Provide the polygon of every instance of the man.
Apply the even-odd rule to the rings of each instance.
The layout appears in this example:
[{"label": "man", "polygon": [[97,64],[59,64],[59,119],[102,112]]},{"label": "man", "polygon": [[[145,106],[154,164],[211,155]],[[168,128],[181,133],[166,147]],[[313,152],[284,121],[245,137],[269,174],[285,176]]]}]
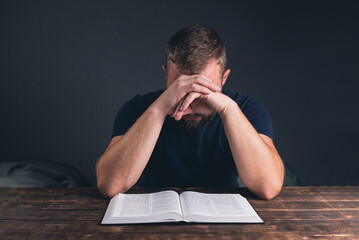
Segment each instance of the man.
[{"label": "man", "polygon": [[255,98],[228,91],[221,90],[231,72],[226,67],[226,54],[224,44],[215,31],[202,26],[190,26],[181,30],[171,37],[166,47],[166,64],[162,66],[167,83],[167,89],[147,94],[142,96],[138,95],[126,103],[117,114],[114,125],[113,137],[107,149],[98,162],[96,168],[98,187],[103,195],[109,197],[125,192],[136,184],[147,187],[206,187],[236,187],[238,175],[246,186],[261,199],[271,199],[279,193],[283,184],[284,172],[283,163],[272,142],[272,125],[270,117],[263,105]]}]

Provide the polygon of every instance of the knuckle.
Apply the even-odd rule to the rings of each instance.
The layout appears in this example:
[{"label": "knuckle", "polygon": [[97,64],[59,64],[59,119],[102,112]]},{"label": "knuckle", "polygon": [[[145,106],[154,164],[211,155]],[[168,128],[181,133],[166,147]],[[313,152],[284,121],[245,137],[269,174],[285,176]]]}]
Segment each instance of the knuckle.
[{"label": "knuckle", "polygon": [[205,87],[201,87],[201,92],[207,92],[209,90]]},{"label": "knuckle", "polygon": [[177,90],[181,90],[179,89],[183,88],[184,84],[185,83],[179,82],[178,81],[176,88]]}]

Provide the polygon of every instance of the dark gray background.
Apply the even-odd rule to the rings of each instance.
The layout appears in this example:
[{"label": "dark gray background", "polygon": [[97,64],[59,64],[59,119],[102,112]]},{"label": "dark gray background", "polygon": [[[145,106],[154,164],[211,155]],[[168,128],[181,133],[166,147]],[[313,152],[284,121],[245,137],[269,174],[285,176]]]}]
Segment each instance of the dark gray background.
[{"label": "dark gray background", "polygon": [[305,185],[359,185],[359,150],[357,138],[359,132],[358,93],[359,42],[358,9],[354,1],[282,1],[106,1],[10,1],[0,1],[0,42],[1,114],[0,161],[50,160],[64,162],[77,167],[92,184],[96,183],[94,168],[98,157],[102,154],[109,142],[114,118],[118,110],[125,101],[138,93],[144,93],[166,87],[161,67],[164,59],[165,45],[171,35],[184,26],[198,24],[209,26],[218,32],[227,46],[228,61],[231,72],[226,88],[259,98],[270,112],[274,125],[275,144],[281,156],[297,173]]}]

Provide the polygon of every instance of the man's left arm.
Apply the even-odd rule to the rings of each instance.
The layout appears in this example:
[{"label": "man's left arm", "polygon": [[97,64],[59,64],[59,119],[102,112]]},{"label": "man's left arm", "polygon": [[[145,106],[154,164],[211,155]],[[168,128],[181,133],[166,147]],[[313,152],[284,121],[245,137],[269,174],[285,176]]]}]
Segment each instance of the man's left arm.
[{"label": "man's left arm", "polygon": [[259,197],[263,199],[272,199],[279,193],[283,185],[284,173],[284,168],[283,163],[275,147],[271,138],[263,134],[259,134],[242,112],[237,103],[227,96],[221,93],[216,95],[216,99],[211,100],[221,103],[223,108],[219,113],[223,123],[225,131],[232,153],[239,175],[244,184],[254,193]]},{"label": "man's left arm", "polygon": [[[239,175],[244,184],[255,194],[260,198],[269,200],[275,197],[280,191],[282,187],[284,178],[284,168],[283,163],[275,147],[271,138],[265,135],[258,133],[242,112],[237,103],[227,96],[222,93],[213,93],[206,96],[198,96],[205,99],[209,107],[220,114],[235,164]],[[193,99],[186,99],[182,112],[179,116],[179,119],[183,112],[189,106]]]}]

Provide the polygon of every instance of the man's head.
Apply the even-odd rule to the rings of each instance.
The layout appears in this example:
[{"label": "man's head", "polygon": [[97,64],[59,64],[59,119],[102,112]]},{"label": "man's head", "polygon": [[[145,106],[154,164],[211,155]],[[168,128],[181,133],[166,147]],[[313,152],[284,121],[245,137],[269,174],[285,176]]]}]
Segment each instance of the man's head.
[{"label": "man's head", "polygon": [[187,72],[191,75],[200,73],[207,65],[209,60],[213,59],[217,60],[218,65],[220,66],[223,74],[226,67],[226,63],[227,63],[225,47],[223,42],[216,32],[213,30],[203,26],[195,25],[193,26],[185,27],[172,36],[166,46],[166,67],[168,68],[170,64],[175,63],[177,68],[181,71]]},{"label": "man's head", "polygon": [[[223,42],[215,31],[203,26],[195,25],[193,26],[185,27],[172,36],[166,46],[166,62],[163,68],[167,82],[167,88],[181,75],[189,75],[200,74],[209,78],[221,88],[225,83],[230,72],[230,69],[226,70],[226,65],[227,61],[226,56],[225,46]],[[190,112],[183,116],[182,120],[187,128],[194,129],[198,129],[211,119],[215,113],[206,111],[200,99],[197,99],[189,106]]]}]

